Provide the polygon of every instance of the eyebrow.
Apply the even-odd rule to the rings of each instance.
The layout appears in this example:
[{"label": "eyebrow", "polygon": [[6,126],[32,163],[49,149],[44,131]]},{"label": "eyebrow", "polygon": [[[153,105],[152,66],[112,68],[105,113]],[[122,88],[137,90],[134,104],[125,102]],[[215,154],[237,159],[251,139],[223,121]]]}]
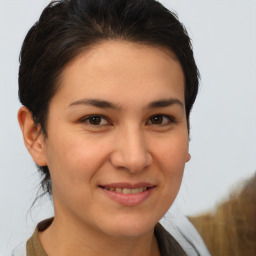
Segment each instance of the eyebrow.
[{"label": "eyebrow", "polygon": [[179,99],[175,98],[171,98],[167,99],[163,99],[151,102],[148,106],[148,108],[152,109],[153,108],[161,108],[166,107],[177,104],[178,105],[183,108],[184,108],[184,105]]},{"label": "eyebrow", "polygon": [[[73,102],[69,105],[69,107],[79,105],[91,105],[99,108],[108,109],[108,108],[116,110],[120,110],[121,108],[121,106],[104,100],[98,99],[80,99],[80,100]],[[184,105],[179,99],[175,98],[170,98],[168,99],[162,99],[154,101],[150,103],[145,107],[148,109],[160,108],[167,107],[173,105],[178,105],[183,108],[184,108]]]},{"label": "eyebrow", "polygon": [[96,99],[82,99],[71,103],[69,106],[84,105],[91,105],[96,107],[105,109],[107,108],[114,109],[116,110],[121,108],[120,106],[110,102],[104,100]]}]

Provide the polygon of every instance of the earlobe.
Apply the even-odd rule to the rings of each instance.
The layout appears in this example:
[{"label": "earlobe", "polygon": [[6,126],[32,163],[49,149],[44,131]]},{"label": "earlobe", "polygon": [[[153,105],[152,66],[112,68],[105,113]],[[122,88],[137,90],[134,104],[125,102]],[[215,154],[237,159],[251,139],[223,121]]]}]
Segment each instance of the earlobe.
[{"label": "earlobe", "polygon": [[191,155],[188,153],[187,155],[186,162],[189,162],[191,158]]},{"label": "earlobe", "polygon": [[35,125],[31,112],[24,106],[23,106],[19,109],[18,114],[18,120],[23,136],[24,143],[26,147],[33,159],[35,163],[39,165],[39,166],[43,166],[47,165],[46,161],[45,152],[45,139],[43,133],[40,132],[40,127]]}]

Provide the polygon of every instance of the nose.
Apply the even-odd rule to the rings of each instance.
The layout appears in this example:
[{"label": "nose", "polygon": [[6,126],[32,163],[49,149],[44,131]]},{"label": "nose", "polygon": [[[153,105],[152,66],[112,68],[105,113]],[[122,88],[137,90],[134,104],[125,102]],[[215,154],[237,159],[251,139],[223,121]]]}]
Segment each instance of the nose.
[{"label": "nose", "polygon": [[152,161],[152,156],[148,148],[145,137],[138,127],[137,129],[132,128],[127,130],[124,132],[120,132],[119,135],[115,138],[115,142],[113,144],[114,149],[113,150],[110,159],[112,165],[116,168],[126,169],[133,173],[137,173],[143,171],[147,167],[151,165]]}]

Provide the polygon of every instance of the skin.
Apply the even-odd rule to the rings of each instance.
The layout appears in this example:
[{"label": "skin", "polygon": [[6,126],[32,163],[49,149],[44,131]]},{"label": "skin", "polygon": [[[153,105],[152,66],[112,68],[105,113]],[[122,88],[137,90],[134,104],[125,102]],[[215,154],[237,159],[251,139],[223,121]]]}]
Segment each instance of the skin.
[{"label": "skin", "polygon": [[[185,164],[190,158],[188,151],[188,133],[184,102],[184,75],[180,64],[170,51],[152,46],[116,41],[106,41],[86,50],[66,66],[61,77],[59,90],[50,102],[47,126],[47,136],[38,132],[41,127],[35,127],[29,111],[24,106],[19,110],[18,117],[24,138],[24,142],[35,162],[40,165],[47,165],[51,174],[55,215],[52,225],[38,235],[47,254],[52,255],[160,255],[153,231],[156,224],[172,204],[180,188]],[[133,205],[123,205],[109,197],[99,185],[116,183],[117,182],[126,182],[130,184],[141,182],[147,182],[154,185],[149,196],[140,203]],[[115,108],[95,106],[90,99],[110,102]],[[168,101],[167,107],[151,103],[151,102]],[[97,115],[97,119],[87,118],[91,115]]]}]

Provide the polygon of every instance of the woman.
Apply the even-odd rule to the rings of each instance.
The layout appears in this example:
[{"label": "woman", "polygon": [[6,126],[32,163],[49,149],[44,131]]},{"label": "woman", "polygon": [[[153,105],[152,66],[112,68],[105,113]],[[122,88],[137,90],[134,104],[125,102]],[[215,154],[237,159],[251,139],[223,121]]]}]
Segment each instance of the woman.
[{"label": "woman", "polygon": [[196,255],[200,249],[185,239],[176,239],[158,223],[170,207],[179,191],[185,164],[191,158],[188,152],[189,130],[189,115],[197,94],[198,86],[198,71],[194,60],[189,38],[184,28],[174,15],[154,0],[65,0],[53,2],[46,7],[39,20],[29,31],[24,41],[20,55],[19,92],[20,101],[23,105],[18,112],[18,118],[26,147],[43,175],[42,186],[53,198],[55,217],[40,223],[26,245],[26,255],[187,255]]}]

